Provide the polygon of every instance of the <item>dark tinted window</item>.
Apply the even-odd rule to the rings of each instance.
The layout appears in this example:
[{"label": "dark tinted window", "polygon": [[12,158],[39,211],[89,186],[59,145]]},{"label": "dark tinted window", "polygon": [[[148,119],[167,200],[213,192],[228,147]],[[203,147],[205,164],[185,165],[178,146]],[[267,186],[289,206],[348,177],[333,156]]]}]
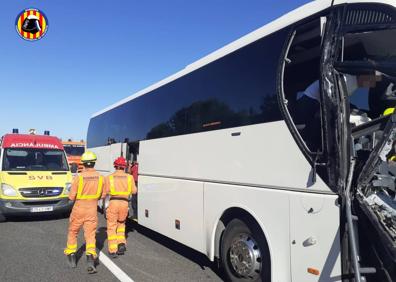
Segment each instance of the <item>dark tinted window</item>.
[{"label": "dark tinted window", "polygon": [[171,136],[198,132],[275,121],[281,119],[276,92],[276,79],[279,57],[288,31],[284,30],[268,36],[238,50],[151,92],[91,119],[88,132],[88,147],[94,147],[106,145],[109,141],[122,142],[127,138],[131,141]]},{"label": "dark tinted window", "polygon": [[396,62],[396,40],[393,39],[396,38],[396,29],[389,29],[385,30],[380,30],[368,31],[357,33],[350,33],[345,35],[344,40],[344,61],[375,61]]},{"label": "dark tinted window", "polygon": [[12,149],[8,148],[4,150],[3,169],[5,171],[67,171],[68,169],[67,161],[63,151],[59,150],[33,149]]},{"label": "dark tinted window", "polygon": [[76,156],[80,156],[85,152],[85,148],[84,146],[74,145],[63,145],[64,147],[64,149],[67,155]]}]

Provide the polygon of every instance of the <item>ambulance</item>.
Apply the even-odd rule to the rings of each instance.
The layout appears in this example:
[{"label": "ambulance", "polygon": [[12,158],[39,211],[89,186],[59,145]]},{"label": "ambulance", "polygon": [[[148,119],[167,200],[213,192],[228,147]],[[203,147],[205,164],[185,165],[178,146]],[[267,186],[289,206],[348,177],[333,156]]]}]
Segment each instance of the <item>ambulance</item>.
[{"label": "ambulance", "polygon": [[2,137],[0,143],[0,221],[5,221],[8,216],[40,214],[68,213],[72,207],[72,202],[68,200],[68,195],[70,191],[72,178],[63,145],[57,137],[50,136],[47,130],[44,135],[28,134],[18,134],[18,130],[14,130],[12,134],[7,134]]},{"label": "ambulance", "polygon": [[72,173],[80,172],[83,170],[83,166],[81,161],[81,157],[82,155],[85,151],[85,143],[83,140],[79,141],[73,141],[69,138],[68,141],[62,141],[62,144],[66,153],[69,166]]}]

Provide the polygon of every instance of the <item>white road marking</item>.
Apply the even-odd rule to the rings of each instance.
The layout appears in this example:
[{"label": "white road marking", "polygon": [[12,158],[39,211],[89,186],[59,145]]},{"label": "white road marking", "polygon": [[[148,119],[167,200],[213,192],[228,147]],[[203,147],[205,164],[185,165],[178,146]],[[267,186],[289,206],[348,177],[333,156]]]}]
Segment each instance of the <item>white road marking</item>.
[{"label": "white road marking", "polygon": [[135,282],[123,271],[108,257],[102,252],[100,252],[99,255],[99,259],[103,265],[104,265],[112,272],[114,276],[122,282]]}]

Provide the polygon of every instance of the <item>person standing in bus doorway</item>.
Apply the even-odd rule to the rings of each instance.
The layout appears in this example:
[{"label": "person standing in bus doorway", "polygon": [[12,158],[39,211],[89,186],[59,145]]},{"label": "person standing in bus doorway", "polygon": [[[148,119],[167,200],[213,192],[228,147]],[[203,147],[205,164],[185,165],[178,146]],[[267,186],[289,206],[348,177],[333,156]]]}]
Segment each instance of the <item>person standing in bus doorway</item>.
[{"label": "person standing in bus doorway", "polygon": [[67,255],[69,264],[72,268],[76,268],[77,237],[81,227],[83,227],[86,246],[87,268],[88,273],[96,273],[96,266],[95,266],[97,257],[96,246],[96,231],[98,223],[97,210],[97,206],[99,198],[104,197],[105,178],[98,173],[94,168],[97,158],[95,154],[89,151],[82,154],[81,161],[84,167],[84,171],[73,179],[69,199],[75,202],[70,216],[67,242],[67,246],[64,252]]},{"label": "person standing in bus doorway", "polygon": [[114,161],[114,167],[116,171],[112,174],[106,177],[106,191],[105,193],[110,195],[110,202],[106,212],[107,218],[108,249],[109,255],[114,258],[118,255],[123,255],[126,250],[125,228],[125,224],[128,214],[128,204],[132,194],[136,194],[136,189],[134,179],[132,175],[125,173],[125,169],[127,166],[126,158],[120,157]]},{"label": "person standing in bus doorway", "polygon": [[135,184],[137,187],[138,179],[138,163],[137,161],[133,161],[132,163],[131,170],[130,169],[131,174],[134,178]]},{"label": "person standing in bus doorway", "polygon": [[[134,160],[131,167],[130,172],[134,179],[135,183],[136,189],[138,188],[138,168],[139,166],[137,161],[135,160]],[[132,198],[131,203],[133,215],[132,216],[132,220],[137,220],[137,192],[136,190],[136,195],[133,197]]]}]

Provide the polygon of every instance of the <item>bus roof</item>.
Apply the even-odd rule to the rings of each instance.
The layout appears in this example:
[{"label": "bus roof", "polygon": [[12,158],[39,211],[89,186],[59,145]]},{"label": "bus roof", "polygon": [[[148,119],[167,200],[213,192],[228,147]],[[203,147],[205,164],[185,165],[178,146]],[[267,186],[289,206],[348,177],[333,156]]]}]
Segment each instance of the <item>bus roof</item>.
[{"label": "bus roof", "polygon": [[64,150],[63,146],[61,142],[57,137],[44,135],[20,134],[7,134],[3,136],[1,147],[4,148],[25,148],[48,149],[55,149]]},{"label": "bus roof", "polygon": [[208,64],[249,44],[292,24],[328,8],[332,5],[332,1],[334,1],[333,5],[337,5],[345,3],[381,3],[395,5],[396,0],[317,0],[308,3],[286,14],[275,20],[252,32],[229,44],[217,50],[189,65],[178,72],[152,85],[147,87],[128,97],[92,115],[93,118],[108,111],[156,89]]}]

